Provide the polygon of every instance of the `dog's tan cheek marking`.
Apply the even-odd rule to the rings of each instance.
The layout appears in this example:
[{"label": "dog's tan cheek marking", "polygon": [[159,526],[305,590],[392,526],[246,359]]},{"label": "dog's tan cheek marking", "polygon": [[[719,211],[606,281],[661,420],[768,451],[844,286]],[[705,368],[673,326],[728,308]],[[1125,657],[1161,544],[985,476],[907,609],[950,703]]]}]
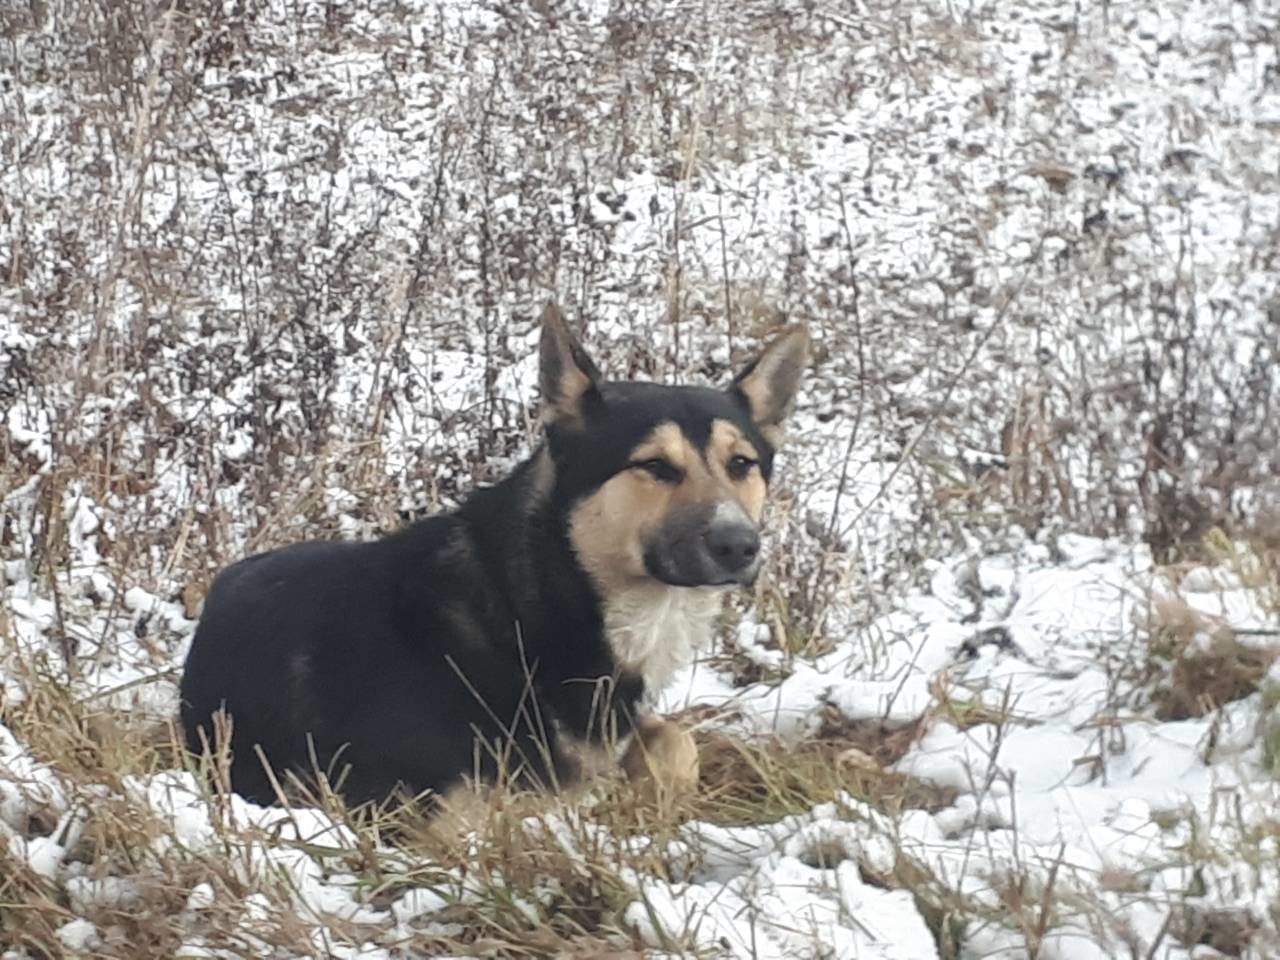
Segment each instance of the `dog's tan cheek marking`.
[{"label": "dog's tan cheek marking", "polygon": [[633,502],[635,498],[628,495],[635,482],[624,474],[616,476],[574,508],[569,520],[569,534],[571,543],[582,567],[600,587],[607,592],[626,580],[642,573],[643,561],[638,548],[638,537],[627,527],[638,518],[639,511],[620,509],[620,504]]},{"label": "dog's tan cheek marking", "polygon": [[[570,540],[583,567],[601,589],[609,593],[623,586],[629,581],[646,576],[642,544],[647,533],[662,522],[673,496],[672,487],[636,470],[625,470],[613,477],[572,511],[570,518]],[[683,469],[689,461],[687,443],[676,424],[663,423],[633,449],[630,456],[632,463],[660,457]]]},{"label": "dog's tan cheek marking", "polygon": [[744,480],[734,481],[727,473],[727,463],[734,455],[741,455],[753,460],[759,460],[759,453],[735,425],[723,420],[715,420],[712,427],[708,453],[712,471],[730,493],[741,505],[753,522],[759,522],[762,516],[767,495],[767,486],[758,468],[752,470]]},{"label": "dog's tan cheek marking", "polygon": [[762,517],[767,494],[767,487],[758,470],[754,470],[747,479],[738,485],[738,497],[747,513],[754,522],[759,523]]},{"label": "dog's tan cheek marking", "polygon": [[679,469],[686,469],[691,460],[692,448],[677,425],[670,422],[663,422],[653,429],[648,437],[633,449],[629,458],[631,462],[639,462],[657,458],[664,459]]}]

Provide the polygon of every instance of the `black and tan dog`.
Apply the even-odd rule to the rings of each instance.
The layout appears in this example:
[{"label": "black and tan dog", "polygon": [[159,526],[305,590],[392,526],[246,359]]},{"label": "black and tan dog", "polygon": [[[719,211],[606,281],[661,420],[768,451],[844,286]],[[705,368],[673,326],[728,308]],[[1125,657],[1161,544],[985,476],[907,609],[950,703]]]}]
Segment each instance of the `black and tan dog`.
[{"label": "black and tan dog", "polygon": [[575,778],[577,747],[640,733],[649,743],[662,744],[661,722],[641,715],[645,694],[655,692],[708,640],[725,589],[753,582],[760,564],[759,528],[780,430],[808,357],[808,337],[801,328],[787,328],[725,389],[604,381],[553,306],[543,317],[540,362],[546,440],[508,479],[474,493],[458,511],[429,518],[374,543],[309,542],[250,557],[227,568],[213,581],[187,661],[181,687],[183,724],[190,749],[208,749],[216,728],[229,731],[231,785],[239,794],[266,803],[277,798],[263,761],[279,776],[325,774],[351,803],[443,792],[466,777],[489,781],[506,774],[523,783],[560,784]]}]

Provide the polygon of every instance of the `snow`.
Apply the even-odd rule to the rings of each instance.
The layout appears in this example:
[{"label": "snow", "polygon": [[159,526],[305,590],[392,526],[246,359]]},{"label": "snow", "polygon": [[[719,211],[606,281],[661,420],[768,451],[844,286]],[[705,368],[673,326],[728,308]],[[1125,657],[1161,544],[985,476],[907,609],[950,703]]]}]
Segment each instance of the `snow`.
[{"label": "snow", "polygon": [[905,891],[887,894],[863,884],[853,863],[846,861],[834,870],[815,870],[789,856],[774,856],[763,882],[746,882],[704,887],[696,884],[643,892],[642,899],[628,910],[627,917],[647,946],[660,948],[677,938],[689,936],[702,949],[720,949],[735,955],[774,958],[815,955],[926,960],[937,955],[932,939]]},{"label": "snow", "polygon": [[78,918],[68,922],[56,930],[57,937],[67,949],[73,953],[79,953],[88,951],[100,943],[100,937],[95,926],[84,918]]}]

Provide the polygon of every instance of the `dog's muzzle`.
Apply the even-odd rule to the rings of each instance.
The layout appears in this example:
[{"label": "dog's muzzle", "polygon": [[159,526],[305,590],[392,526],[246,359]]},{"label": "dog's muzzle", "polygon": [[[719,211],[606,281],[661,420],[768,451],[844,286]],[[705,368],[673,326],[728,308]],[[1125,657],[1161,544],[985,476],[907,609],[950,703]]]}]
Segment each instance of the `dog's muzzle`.
[{"label": "dog's muzzle", "polygon": [[761,545],[759,532],[743,510],[735,503],[689,508],[673,515],[654,535],[646,547],[645,563],[650,575],[668,584],[679,586],[751,585],[755,581],[760,565]]}]

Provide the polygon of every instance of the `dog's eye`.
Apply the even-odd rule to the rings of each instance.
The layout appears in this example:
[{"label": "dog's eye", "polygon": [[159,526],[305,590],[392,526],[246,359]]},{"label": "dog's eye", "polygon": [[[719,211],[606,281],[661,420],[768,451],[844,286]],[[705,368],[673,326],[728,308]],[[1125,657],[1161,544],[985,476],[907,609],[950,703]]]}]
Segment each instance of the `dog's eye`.
[{"label": "dog's eye", "polygon": [[632,466],[645,472],[661,482],[673,484],[679,483],[683,478],[683,472],[665,460],[657,458],[632,463]]},{"label": "dog's eye", "polygon": [[736,455],[729,460],[727,467],[727,471],[730,477],[735,480],[742,480],[749,474],[751,470],[758,462],[746,456]]}]

